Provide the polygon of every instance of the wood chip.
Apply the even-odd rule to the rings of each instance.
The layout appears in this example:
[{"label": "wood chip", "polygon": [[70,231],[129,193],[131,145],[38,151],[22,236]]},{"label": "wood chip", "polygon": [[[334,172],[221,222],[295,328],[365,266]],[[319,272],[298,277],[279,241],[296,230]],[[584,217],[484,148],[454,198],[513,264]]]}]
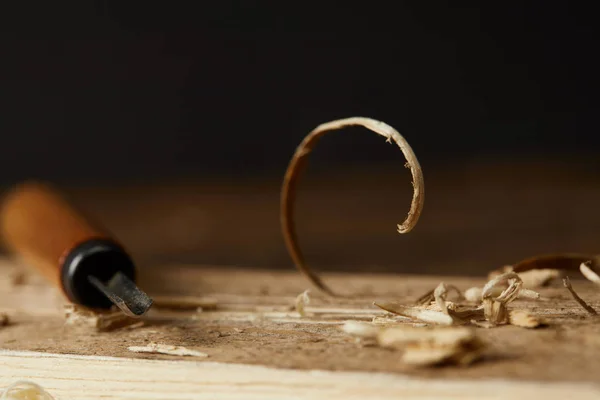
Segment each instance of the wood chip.
[{"label": "wood chip", "polygon": [[452,302],[446,302],[447,291],[447,287],[442,281],[434,291],[434,297],[436,306],[444,313],[450,316],[455,324],[464,324],[469,323],[471,319],[478,319],[483,317],[484,313],[482,308],[471,306],[473,305],[458,305]]},{"label": "wood chip", "polygon": [[401,359],[404,363],[416,366],[432,366],[442,364],[449,364],[468,365],[480,358],[485,347],[476,335],[474,330],[466,327],[448,327],[431,329],[427,328],[397,327],[380,330],[377,339],[380,346],[405,350]]},{"label": "wood chip", "polygon": [[314,286],[323,292],[331,296],[335,296],[335,294],[305,262],[297,240],[297,235],[293,216],[296,188],[299,176],[307,163],[308,157],[318,141],[325,133],[351,126],[362,126],[386,138],[389,143],[395,142],[403,153],[407,161],[406,166],[410,168],[412,176],[413,196],[409,212],[404,222],[398,225],[398,232],[403,234],[411,231],[419,219],[424,204],[424,180],[420,165],[412,149],[408,143],[398,131],[383,122],[368,118],[360,117],[336,120],[319,125],[307,135],[298,147],[289,164],[285,174],[281,194],[281,209],[280,216],[285,244],[292,259],[298,270],[306,276]]},{"label": "wood chip", "polygon": [[[508,315],[507,304],[513,301],[517,298],[522,287],[522,281],[517,273],[509,272],[495,277],[486,283],[482,291],[483,306],[485,318],[491,323],[496,325],[508,323]],[[494,290],[498,285],[508,283],[508,287],[498,296],[495,296]]]},{"label": "wood chip", "polygon": [[306,317],[307,315],[306,311],[305,309],[308,304],[310,304],[310,299],[309,294],[310,290],[306,290],[295,298],[295,310],[299,313],[301,317]]},{"label": "wood chip", "polygon": [[346,333],[353,336],[363,338],[376,338],[381,329],[381,327],[371,323],[362,322],[358,321],[347,321],[342,325],[341,330]]},{"label": "wood chip", "polygon": [[160,308],[186,310],[196,310],[200,309],[205,310],[213,310],[217,308],[218,301],[216,298],[208,297],[184,296],[153,296],[153,307]]},{"label": "wood chip", "polygon": [[27,381],[17,381],[5,389],[0,396],[0,400],[54,400],[54,398],[44,389],[39,385],[33,382]]},{"label": "wood chip", "polygon": [[381,303],[374,303],[374,305],[384,310],[395,314],[425,322],[443,325],[452,325],[454,322],[453,318],[449,315],[439,311],[430,310],[411,306],[405,306],[395,302],[385,302]]},{"label": "wood chip", "polygon": [[574,290],[572,287],[570,280],[568,276],[566,276],[563,280],[563,284],[567,289],[575,300],[590,314],[593,315],[597,315],[597,313],[594,308],[590,306],[581,298],[579,296]]},{"label": "wood chip", "polygon": [[128,327],[135,325],[140,326],[140,319],[132,318],[119,311],[113,311],[103,312],[92,310],[71,304],[64,305],[65,317],[65,325],[76,329],[80,328],[87,329],[91,329],[100,332],[106,332],[121,328]]},{"label": "wood chip", "polygon": [[544,321],[526,311],[522,310],[512,310],[509,312],[508,319],[510,324],[517,326],[531,329],[546,325]]},{"label": "wood chip", "polygon": [[152,342],[145,346],[134,346],[128,347],[129,351],[137,353],[144,353],[161,354],[179,356],[185,356],[200,357],[204,358],[208,357],[208,354],[199,351],[191,350],[181,346],[177,346],[162,344]]},{"label": "wood chip", "polygon": [[591,269],[590,264],[591,266],[591,262],[585,262],[580,265],[580,270],[582,274],[583,274],[585,278],[594,283],[600,285],[600,277],[595,271]]}]

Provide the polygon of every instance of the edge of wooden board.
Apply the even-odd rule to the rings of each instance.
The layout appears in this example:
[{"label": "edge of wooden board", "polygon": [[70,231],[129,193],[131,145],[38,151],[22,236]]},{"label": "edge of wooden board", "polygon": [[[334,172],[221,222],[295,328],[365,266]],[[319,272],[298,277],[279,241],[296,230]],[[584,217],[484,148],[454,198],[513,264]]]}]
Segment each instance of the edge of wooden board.
[{"label": "edge of wooden board", "polygon": [[57,399],[169,399],[173,400],[190,399],[266,400],[305,399],[432,399],[468,399],[527,398],[562,399],[566,398],[589,399],[600,399],[600,385],[585,383],[549,383],[500,380],[450,380],[420,379],[396,374],[291,370],[249,365],[233,364],[205,361],[171,360],[158,360],[55,354],[37,352],[0,350],[0,392],[15,381],[26,380],[38,383]]}]

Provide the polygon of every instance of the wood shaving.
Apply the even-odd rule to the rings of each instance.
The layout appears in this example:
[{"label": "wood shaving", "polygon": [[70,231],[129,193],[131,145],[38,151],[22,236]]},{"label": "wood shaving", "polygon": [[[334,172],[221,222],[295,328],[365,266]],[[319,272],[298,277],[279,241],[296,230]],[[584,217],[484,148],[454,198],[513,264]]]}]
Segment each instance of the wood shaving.
[{"label": "wood shaving", "polygon": [[[481,302],[482,298],[483,288],[473,287],[465,290],[465,299],[470,302]],[[541,295],[537,292],[530,289],[521,288],[517,296],[517,299],[522,299],[537,300],[541,299]],[[500,295],[508,286],[507,284],[504,288],[497,286],[491,289],[489,294],[496,297]]]},{"label": "wood shaving", "polygon": [[468,289],[464,292],[464,296],[467,301],[472,302],[481,302],[482,300],[482,295],[483,289],[479,287],[473,287]]},{"label": "wood shaving", "polygon": [[585,278],[592,282],[596,284],[600,284],[600,276],[594,271],[590,268],[591,262],[585,262],[580,265],[580,272],[583,274]]},{"label": "wood shaving", "polygon": [[[516,272],[509,272],[498,276],[487,282],[482,291],[483,306],[485,318],[492,324],[503,324],[508,322],[507,304],[513,301],[517,298],[522,287],[522,281]],[[497,286],[508,282],[508,286],[499,296],[495,297],[494,290]]]},{"label": "wood shaving", "polygon": [[526,299],[537,300],[541,298],[541,294],[537,292],[530,289],[521,288],[517,296],[517,299]]},{"label": "wood shaving", "polygon": [[370,323],[363,322],[357,321],[346,321],[341,328],[342,331],[350,335],[362,338],[376,338],[381,329],[382,328]]},{"label": "wood shaving", "polygon": [[128,350],[135,353],[144,353],[161,354],[179,356],[185,356],[200,357],[204,358],[208,357],[208,354],[199,351],[191,350],[181,346],[177,346],[162,344],[152,342],[145,346],[132,346],[128,347]]},{"label": "wood shaving", "polygon": [[25,381],[17,381],[6,388],[6,390],[1,393],[0,400],[54,400],[54,398],[45,390],[39,385],[33,382]]},{"label": "wood shaving", "polygon": [[597,313],[594,308],[590,306],[581,298],[579,296],[574,290],[572,287],[570,280],[568,276],[566,276],[563,280],[563,284],[567,289],[575,300],[590,314],[593,315],[597,315]]},{"label": "wood shaving", "polygon": [[177,309],[184,310],[196,310],[200,309],[201,311],[208,310],[213,310],[217,308],[218,300],[214,298],[208,297],[184,296],[153,296],[154,301],[153,306],[156,308]]},{"label": "wood shaving", "polygon": [[526,311],[522,310],[511,310],[508,315],[509,323],[512,325],[531,329],[546,325],[545,321],[533,315]]},{"label": "wood shaving", "polygon": [[374,305],[386,311],[399,315],[424,322],[442,325],[451,325],[454,323],[454,319],[449,315],[443,312],[431,310],[410,306],[405,306],[395,302],[385,302],[381,303],[374,303]]},{"label": "wood shaving", "polygon": [[6,326],[10,324],[10,319],[7,313],[0,313],[0,327],[2,327]]},{"label": "wood shaving", "polygon": [[284,177],[281,194],[281,210],[280,215],[284,240],[289,253],[298,270],[306,276],[316,288],[331,296],[336,295],[305,262],[298,243],[293,214],[294,209],[296,188],[299,176],[307,163],[308,157],[318,141],[325,133],[351,126],[362,126],[386,138],[388,142],[395,142],[403,153],[407,161],[406,166],[410,168],[412,176],[413,196],[409,212],[404,222],[398,225],[398,232],[403,234],[411,231],[419,219],[424,204],[424,180],[420,165],[411,147],[401,134],[389,125],[373,119],[361,117],[354,117],[345,119],[331,121],[318,126],[306,136],[296,150],[289,164]]},{"label": "wood shaving", "polygon": [[120,311],[115,311],[101,312],[85,308],[72,304],[64,305],[65,319],[65,325],[74,328],[78,328],[91,329],[100,332],[106,332],[121,328],[128,327],[133,325],[140,326],[140,320],[136,318],[132,318],[124,314]]},{"label": "wood shaving", "polygon": [[[416,305],[427,305],[436,299],[435,298],[434,293],[435,289],[429,291],[417,299],[415,302]],[[455,292],[457,295],[456,301],[464,300],[465,298],[462,292],[456,286],[452,285],[446,285],[447,294],[451,291]]]},{"label": "wood shaving", "polygon": [[488,281],[493,279],[501,275],[505,274],[509,272],[513,272],[513,266],[511,265],[505,265],[505,266],[489,272],[488,275]]},{"label": "wood shaving", "polygon": [[446,301],[447,291],[446,286],[442,281],[434,291],[434,297],[436,306],[444,313],[450,316],[455,324],[466,324],[473,318],[477,319],[483,317],[483,310],[477,307],[456,305],[455,303]]},{"label": "wood shaving", "polygon": [[521,261],[512,268],[513,271],[521,275],[526,272],[536,270],[557,270],[562,272],[565,271],[579,271],[581,264],[597,258],[593,255],[577,254],[551,254],[549,255],[536,256]]},{"label": "wood shaving", "polygon": [[523,282],[523,287],[531,289],[548,286],[551,282],[563,276],[565,272],[555,269],[540,269],[536,270],[532,270],[519,273],[519,275]]},{"label": "wood shaving", "polygon": [[380,346],[405,350],[404,351],[401,361],[407,364],[417,366],[432,366],[442,364],[449,364],[468,365],[480,358],[485,347],[476,335],[474,330],[466,327],[454,327],[430,329],[426,328],[396,327],[381,330],[376,338]]},{"label": "wood shaving", "polygon": [[302,293],[296,297],[295,302],[295,309],[299,314],[302,317],[306,317],[307,315],[305,308],[309,303],[310,305],[310,299],[309,294],[310,290],[307,289]]}]

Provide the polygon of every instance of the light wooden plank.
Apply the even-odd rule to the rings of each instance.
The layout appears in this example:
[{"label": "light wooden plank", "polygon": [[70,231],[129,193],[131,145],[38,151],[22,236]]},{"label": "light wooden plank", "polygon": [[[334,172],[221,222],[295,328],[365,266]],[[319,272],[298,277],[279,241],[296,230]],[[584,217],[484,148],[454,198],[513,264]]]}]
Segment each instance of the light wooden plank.
[{"label": "light wooden plank", "polygon": [[564,383],[511,382],[504,380],[456,380],[422,379],[383,373],[359,373],[313,370],[303,371],[210,362],[138,360],[123,358],[65,355],[30,352],[0,351],[0,387],[4,387],[17,380],[31,380],[41,385],[59,400],[77,399],[81,400],[104,399],[157,399],[182,400],[186,399],[243,400],[360,399],[496,399],[500,398],[521,399],[543,398],[547,400],[573,398],[584,400],[600,398],[600,386],[592,384]]}]

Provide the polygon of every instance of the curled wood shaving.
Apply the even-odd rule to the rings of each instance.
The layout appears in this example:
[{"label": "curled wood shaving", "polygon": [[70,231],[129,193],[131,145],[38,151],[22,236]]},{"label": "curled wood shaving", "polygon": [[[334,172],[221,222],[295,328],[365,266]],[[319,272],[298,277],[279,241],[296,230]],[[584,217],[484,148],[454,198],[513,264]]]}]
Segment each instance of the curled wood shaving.
[{"label": "curled wood shaving", "polygon": [[307,315],[305,309],[305,308],[309,303],[310,305],[310,299],[309,294],[310,290],[306,290],[295,298],[295,307],[296,311],[300,314],[301,317],[305,317]]},{"label": "curled wood shaving", "polygon": [[[465,299],[470,302],[481,302],[482,298],[483,288],[473,287],[465,290]],[[540,293],[529,289],[521,288],[517,296],[517,299],[522,299],[537,300],[541,298]],[[494,287],[491,292],[490,292],[492,296],[499,296],[505,288],[499,287]],[[508,285],[505,286],[508,287]]]},{"label": "curled wood shaving", "polygon": [[136,318],[132,318],[119,311],[99,312],[71,304],[64,305],[65,317],[65,325],[75,328],[79,328],[92,329],[99,332],[106,332],[121,328],[135,326],[141,326],[143,322]]},{"label": "curled wood shaving", "polygon": [[590,260],[589,262],[585,262],[580,265],[580,271],[584,276],[587,279],[592,282],[596,284],[600,284],[600,276],[594,271],[590,268],[591,264]]},{"label": "curled wood shaving", "polygon": [[332,296],[336,295],[306,264],[298,243],[293,214],[297,181],[306,163],[311,152],[321,136],[330,131],[337,130],[350,126],[362,126],[386,138],[389,143],[394,142],[399,146],[407,161],[407,165],[411,171],[414,191],[410,209],[406,218],[398,227],[398,233],[408,233],[416,224],[422,211],[424,200],[424,180],[420,165],[411,147],[398,131],[383,122],[363,117],[355,117],[331,121],[318,126],[306,136],[297,149],[289,164],[285,174],[281,194],[281,216],[282,231],[287,249],[296,267],[310,280],[313,285],[323,292]]},{"label": "curled wood shaving", "polygon": [[443,312],[431,310],[410,306],[405,306],[395,302],[385,302],[383,303],[374,303],[374,305],[386,311],[405,317],[418,320],[423,322],[444,325],[452,325],[454,322],[453,318],[449,315]]},{"label": "curled wood shaving", "polygon": [[54,400],[54,398],[44,389],[39,385],[33,382],[27,381],[17,381],[5,389],[0,396],[0,400]]},{"label": "curled wood shaving", "polygon": [[[509,272],[498,276],[489,281],[484,287],[482,291],[482,295],[485,318],[491,323],[496,325],[508,322],[507,304],[515,300],[518,296],[522,286],[522,281],[516,272]],[[509,285],[499,296],[495,297],[494,290],[497,286],[504,283],[508,283]]]},{"label": "curled wood shaving", "polygon": [[510,310],[508,317],[509,323],[516,326],[533,329],[545,325],[544,321],[526,311],[522,310]]},{"label": "curled wood shaving", "polygon": [[589,314],[593,315],[597,315],[597,312],[582,299],[579,296],[573,289],[568,276],[566,276],[563,280],[563,285],[565,286],[572,296]]},{"label": "curled wood shaving", "polygon": [[201,357],[205,358],[208,357],[208,354],[201,352],[185,348],[186,347],[160,344],[152,342],[145,346],[132,346],[128,347],[129,351],[137,353],[146,353],[161,354],[179,356],[186,356]]},{"label": "curled wood shaving", "polygon": [[466,324],[472,319],[477,319],[483,317],[483,309],[478,307],[468,306],[461,306],[454,303],[446,301],[447,291],[446,286],[442,281],[434,291],[434,296],[436,305],[441,311],[450,316],[455,324]]},{"label": "curled wood shaving", "polygon": [[513,266],[512,270],[519,274],[534,270],[546,270],[571,271],[579,271],[581,264],[597,258],[591,255],[579,254],[551,254],[549,255],[536,256],[521,261]]},{"label": "curled wood shaving", "polygon": [[465,327],[450,327],[434,329],[403,327],[381,329],[377,337],[378,343],[383,347],[390,347],[404,350],[402,361],[407,364],[418,366],[430,366],[442,364],[450,364],[467,365],[477,360],[482,354],[484,346],[473,330]]}]

